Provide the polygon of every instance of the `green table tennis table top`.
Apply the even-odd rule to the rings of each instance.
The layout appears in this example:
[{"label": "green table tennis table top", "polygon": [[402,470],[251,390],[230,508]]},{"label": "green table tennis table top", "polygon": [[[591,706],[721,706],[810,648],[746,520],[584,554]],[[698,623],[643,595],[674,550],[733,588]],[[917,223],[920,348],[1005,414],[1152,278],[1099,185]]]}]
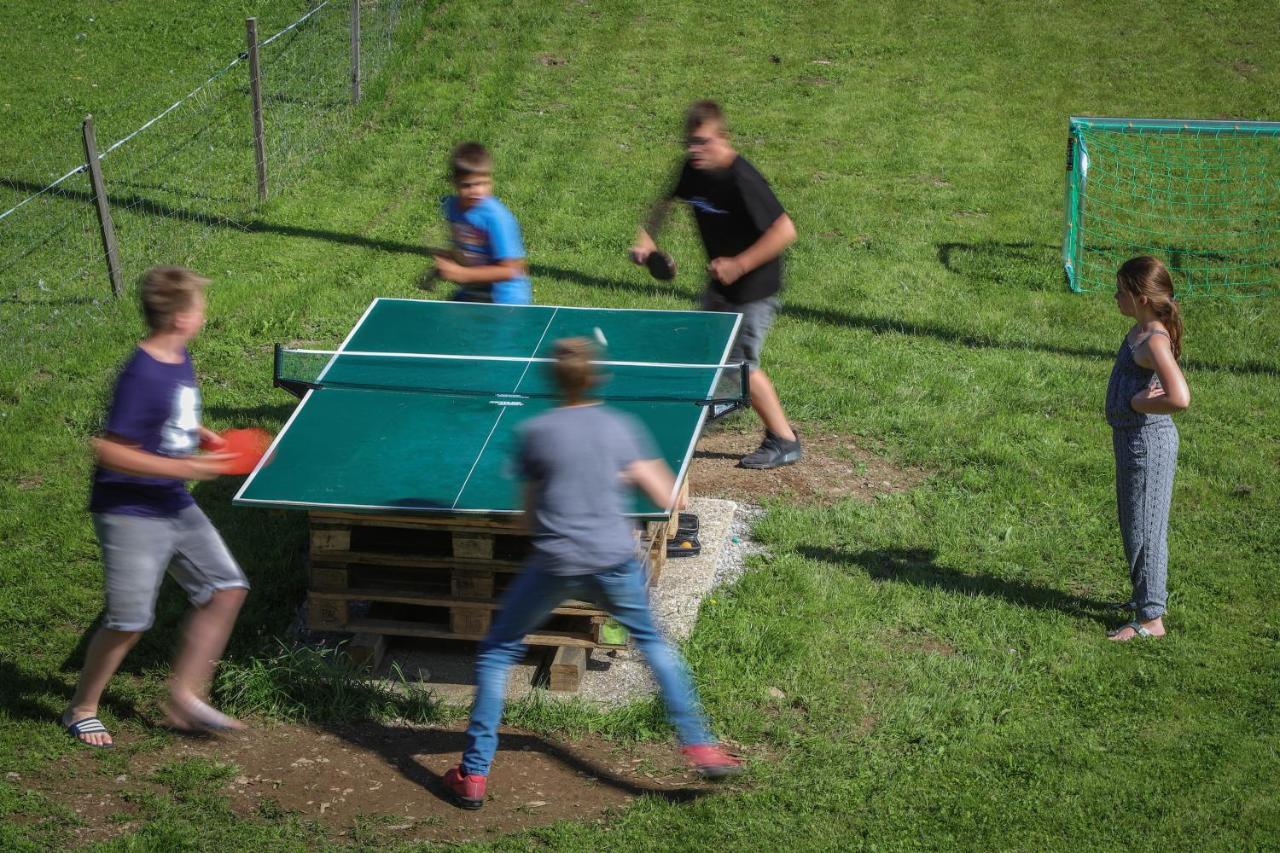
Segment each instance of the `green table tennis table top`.
[{"label": "green table tennis table top", "polygon": [[[741,318],[734,313],[500,305],[375,298],[324,369],[319,387],[307,391],[266,455],[233,498],[236,504],[333,511],[393,513],[499,514],[520,512],[520,490],[513,466],[515,428],[524,420],[557,405],[549,395],[522,396],[520,392],[547,387],[547,366],[523,360],[548,357],[554,340],[576,336],[604,338],[606,361],[719,366],[727,357]],[[716,372],[645,367],[640,379],[624,368],[611,379],[605,402],[639,419],[647,427],[659,452],[682,482],[709,409],[696,403],[711,396]],[[429,354],[464,357],[454,362],[419,360],[437,371],[448,362],[451,383],[471,387],[471,393],[447,394],[357,381],[371,359],[343,353]],[[634,516],[657,518],[667,513],[638,495],[633,507]],[[629,382],[644,387],[618,388]]]}]

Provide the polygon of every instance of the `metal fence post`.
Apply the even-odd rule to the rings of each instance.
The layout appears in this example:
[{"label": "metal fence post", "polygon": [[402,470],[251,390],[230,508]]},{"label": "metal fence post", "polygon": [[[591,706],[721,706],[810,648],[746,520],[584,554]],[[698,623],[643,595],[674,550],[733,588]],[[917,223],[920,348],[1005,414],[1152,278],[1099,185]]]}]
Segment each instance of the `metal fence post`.
[{"label": "metal fence post", "polygon": [[260,74],[256,18],[246,18],[247,42],[253,117],[253,125],[258,199],[263,202],[267,197],[267,173],[261,93],[261,78]]},{"label": "metal fence post", "polygon": [[100,227],[100,231],[113,292],[117,298],[123,295],[124,287],[118,247],[96,146],[96,140],[92,115],[87,115],[82,124],[86,160],[90,175],[94,198]]},{"label": "metal fence post", "polygon": [[352,102],[354,104],[359,102],[361,98],[360,47],[360,0],[351,0],[351,68]]}]

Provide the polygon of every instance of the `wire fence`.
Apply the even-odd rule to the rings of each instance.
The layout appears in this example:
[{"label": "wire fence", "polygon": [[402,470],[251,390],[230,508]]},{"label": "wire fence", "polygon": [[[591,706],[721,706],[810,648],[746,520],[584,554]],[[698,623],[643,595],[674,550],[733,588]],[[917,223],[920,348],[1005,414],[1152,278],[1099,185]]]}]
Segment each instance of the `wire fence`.
[{"label": "wire fence", "polygon": [[[262,200],[255,172],[254,118],[247,48],[143,123],[114,118],[137,110],[104,106],[92,119],[97,152],[87,152],[83,126],[70,127],[45,143],[31,160],[0,177],[0,301],[41,304],[88,301],[110,296],[113,280],[131,282],[156,263],[190,263],[204,241],[219,229],[247,227]],[[352,83],[374,76],[389,55],[401,12],[401,0],[326,0],[274,34],[259,34],[257,42],[267,197],[277,197],[304,178],[313,161],[350,123],[359,88]],[[97,156],[119,259],[115,271],[108,268],[108,249],[90,175],[89,158]]]}]

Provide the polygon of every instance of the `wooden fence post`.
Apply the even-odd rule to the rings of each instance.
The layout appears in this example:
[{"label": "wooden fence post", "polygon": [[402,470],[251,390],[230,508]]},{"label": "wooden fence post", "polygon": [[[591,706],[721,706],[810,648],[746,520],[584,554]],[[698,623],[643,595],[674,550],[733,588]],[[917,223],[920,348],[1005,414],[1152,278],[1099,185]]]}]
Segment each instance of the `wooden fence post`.
[{"label": "wooden fence post", "polygon": [[267,199],[267,173],[261,93],[261,85],[256,18],[246,18],[248,56],[252,102],[255,157],[257,176],[257,189],[259,202]]},{"label": "wooden fence post", "polygon": [[123,295],[124,289],[118,246],[111,217],[109,204],[96,147],[96,140],[92,115],[87,115],[82,124],[85,153],[100,227],[100,231],[113,292],[117,298]]},{"label": "wooden fence post", "polygon": [[352,104],[358,103],[361,98],[360,47],[360,0],[351,0],[351,68]]}]

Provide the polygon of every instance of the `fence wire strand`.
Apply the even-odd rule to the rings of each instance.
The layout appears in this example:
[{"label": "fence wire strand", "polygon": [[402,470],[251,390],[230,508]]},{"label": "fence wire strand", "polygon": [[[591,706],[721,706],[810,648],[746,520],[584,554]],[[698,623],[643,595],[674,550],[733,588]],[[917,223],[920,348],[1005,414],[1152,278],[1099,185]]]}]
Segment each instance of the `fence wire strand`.
[{"label": "fence wire strand", "polygon": [[[203,243],[219,229],[248,227],[257,206],[247,51],[241,51],[183,96],[143,122],[121,127],[114,116],[137,115],[137,106],[163,93],[137,93],[129,102],[101,107],[94,115],[98,151],[126,283],[155,263],[192,263]],[[79,126],[54,139],[45,139],[23,167],[0,179],[0,294],[9,305],[98,301],[110,294],[108,273]],[[325,0],[259,44],[270,198],[282,195],[302,179],[308,167],[350,123],[350,4]],[[402,0],[361,0],[361,69],[364,80],[374,75],[389,54]],[[243,27],[243,21],[228,21],[228,27]]]}]

